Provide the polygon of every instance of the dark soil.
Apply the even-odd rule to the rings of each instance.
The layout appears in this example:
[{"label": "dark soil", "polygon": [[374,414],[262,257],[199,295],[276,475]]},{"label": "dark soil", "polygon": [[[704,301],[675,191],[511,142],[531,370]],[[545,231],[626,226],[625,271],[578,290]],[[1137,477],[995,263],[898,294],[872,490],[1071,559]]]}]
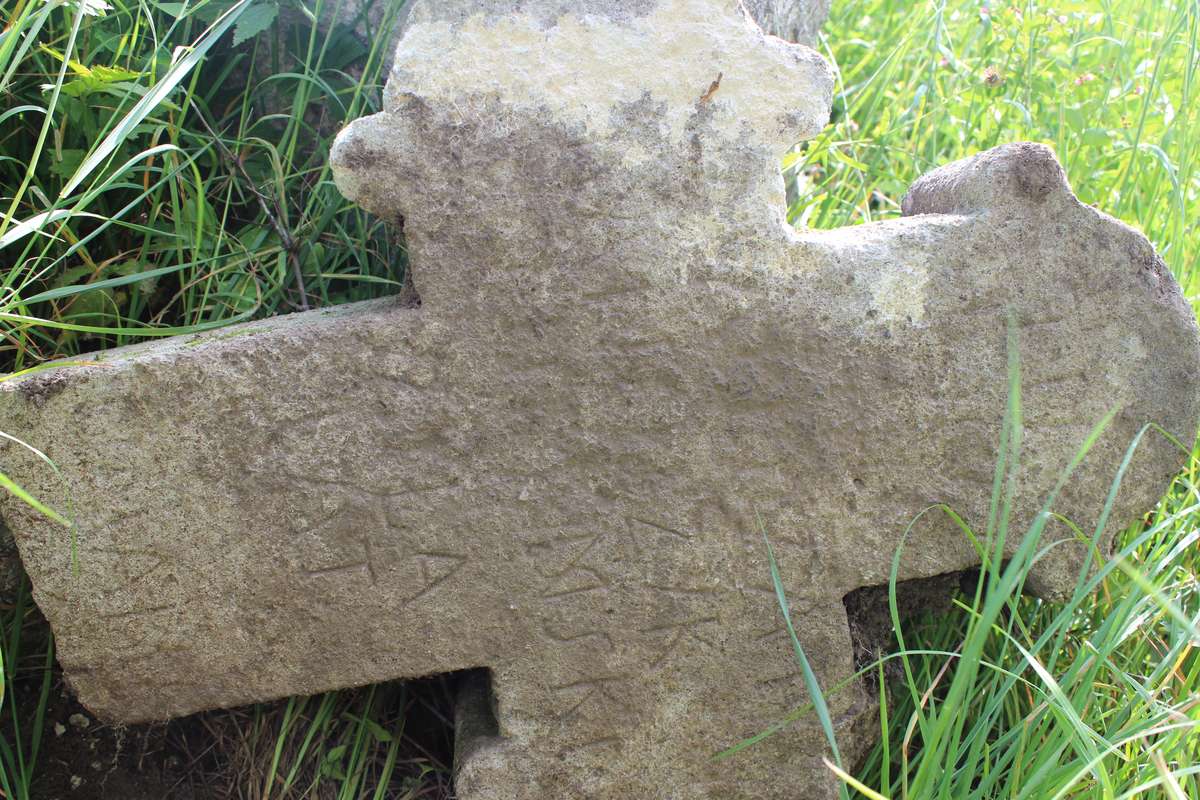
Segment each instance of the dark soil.
[{"label": "dark soil", "polygon": [[[855,650],[855,667],[861,670],[885,653],[894,652],[898,645],[890,612],[888,585],[865,587],[854,591],[843,598],[851,630],[851,640]],[[946,613],[956,592],[970,597],[980,576],[977,569],[900,582],[896,586],[898,612],[904,632],[910,635],[909,625]],[[899,660],[892,660],[884,667],[888,680],[902,681],[904,677]],[[877,676],[873,672],[867,674],[867,680],[874,689]]]},{"label": "dark soil", "polygon": [[[13,729],[13,712],[28,754],[45,680],[50,682],[30,798],[37,800],[259,800],[283,721],[287,701],[203,713],[165,723],[119,726],[102,723],[74,699],[56,663],[46,675],[47,626],[32,608],[22,632],[21,655],[10,696],[5,697],[0,718],[0,734],[9,744],[18,740]],[[384,797],[395,800],[454,800],[449,778],[453,747],[451,688],[447,680],[437,678],[376,686],[374,719],[389,730],[403,717],[403,736],[396,768]],[[323,800],[337,796],[340,781],[318,758],[309,758],[310,764],[301,764],[302,787],[315,787],[310,793],[271,794],[272,800]],[[369,688],[338,693],[335,717],[348,719],[359,710]],[[281,773],[291,769],[292,737],[284,746]],[[373,798],[376,786],[369,781],[362,797]],[[315,708],[320,698],[311,699],[308,707]]]},{"label": "dark soil", "polygon": [[[112,797],[133,800],[158,800],[168,798],[200,798],[212,796],[196,792],[182,781],[186,756],[170,743],[167,724],[116,728],[98,723],[63,688],[56,670],[38,762],[37,776],[32,785],[32,797],[44,800],[107,800]],[[18,690],[18,708],[34,710],[37,702],[37,689],[31,686],[25,691]]]}]

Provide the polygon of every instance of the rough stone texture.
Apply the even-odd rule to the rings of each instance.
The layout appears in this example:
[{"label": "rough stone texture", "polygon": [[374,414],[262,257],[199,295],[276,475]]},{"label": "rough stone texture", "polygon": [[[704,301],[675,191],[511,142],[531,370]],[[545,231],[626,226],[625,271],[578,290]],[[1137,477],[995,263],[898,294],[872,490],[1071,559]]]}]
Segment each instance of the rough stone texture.
[{"label": "rough stone texture", "polygon": [[[800,637],[825,687],[851,674],[853,659],[843,596],[884,582],[905,526],[932,502],[948,503],[977,525],[985,519],[1006,392],[1006,318],[1020,324],[1026,428],[1018,493],[1023,525],[1095,423],[1114,405],[1121,409],[1057,507],[1086,528],[1093,524],[1125,448],[1142,424],[1153,419],[1188,442],[1197,428],[1200,342],[1191,309],[1142,235],[1075,200],[1051,151],[1035,144],[1008,145],[934,172],[913,186],[902,219],[849,229],[798,233],[785,224],[778,158],[792,143],[821,129],[830,103],[831,76],[815,52],[764,36],[731,0],[591,0],[581,4],[492,0],[476,15],[461,1],[414,6],[381,114],[352,124],[333,152],[337,181],[349,198],[406,227],[419,302],[370,302],[108,352],[86,367],[66,367],[1,386],[0,427],[48,451],[66,476],[65,486],[17,447],[2,451],[8,472],[77,522],[78,572],[72,572],[69,536],[11,500],[4,507],[71,680],[90,709],[129,722],[302,692],[471,668],[492,670],[496,736],[485,716],[460,713],[460,730],[485,732],[459,744],[458,791],[463,798],[817,798],[833,795],[819,730],[805,721],[733,760],[713,764],[711,753],[761,729],[806,699],[770,586],[758,514],[775,544]],[[976,566],[976,552],[948,520],[927,514],[912,532],[899,577],[919,579]],[[1161,437],[1147,438],[1120,492],[1110,533],[1150,507],[1182,459]],[[871,698],[856,686],[829,701],[848,753],[860,752]],[[1041,563],[1038,586],[1048,593],[1071,585],[1082,548],[1064,543]],[[1056,523],[1048,539],[1070,539]]]}]

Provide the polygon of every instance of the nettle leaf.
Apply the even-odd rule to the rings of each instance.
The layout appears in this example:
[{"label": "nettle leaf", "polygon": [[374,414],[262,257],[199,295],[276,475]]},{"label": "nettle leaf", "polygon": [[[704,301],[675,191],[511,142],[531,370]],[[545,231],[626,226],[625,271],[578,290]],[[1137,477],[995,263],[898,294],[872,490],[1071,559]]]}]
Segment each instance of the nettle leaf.
[{"label": "nettle leaf", "polygon": [[116,296],[112,290],[107,288],[101,288],[80,293],[70,298],[64,308],[63,320],[74,324],[102,326],[111,322],[113,316],[119,313],[119,306]]},{"label": "nettle leaf", "polygon": [[108,83],[136,80],[144,75],[144,73],[130,70],[124,68],[99,65],[90,68],[92,76],[97,80]]},{"label": "nettle leaf", "polygon": [[322,776],[339,780],[345,780],[345,772],[342,761],[347,749],[347,745],[338,745],[326,753],[322,761],[319,772]]},{"label": "nettle leaf", "polygon": [[94,93],[101,92],[112,94],[118,97],[124,97],[129,94],[140,96],[144,95],[147,91],[146,87],[130,82],[111,82],[97,79],[91,76],[86,76],[64,83],[61,88],[61,92],[69,97],[84,98]]},{"label": "nettle leaf", "polygon": [[51,285],[56,288],[73,285],[83,277],[92,275],[96,269],[87,264],[80,264],[73,267],[66,269],[53,281]]},{"label": "nettle leaf", "polygon": [[199,20],[211,24],[236,5],[236,0],[209,0],[209,2],[196,4],[197,8],[195,15]]},{"label": "nettle leaf", "polygon": [[232,45],[235,47],[267,30],[275,20],[278,14],[278,5],[271,3],[253,4],[242,14],[235,27]]}]

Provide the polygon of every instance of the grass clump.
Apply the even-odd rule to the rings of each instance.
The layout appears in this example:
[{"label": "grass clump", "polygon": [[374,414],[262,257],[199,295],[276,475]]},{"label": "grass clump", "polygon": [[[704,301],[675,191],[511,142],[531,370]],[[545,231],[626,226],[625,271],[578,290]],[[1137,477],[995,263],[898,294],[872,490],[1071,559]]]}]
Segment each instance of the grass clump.
[{"label": "grass clump", "polygon": [[1074,596],[1065,606],[1018,595],[1027,563],[1017,559],[1003,568],[985,569],[980,595],[956,599],[957,613],[923,623],[891,657],[904,661],[904,688],[882,700],[889,725],[857,777],[862,784],[892,798],[1131,798],[1141,796],[1200,797],[1200,652],[1200,597],[1197,593],[1197,463],[1195,459],[1150,520],[1126,533],[1115,556],[1093,577],[1081,580]]},{"label": "grass clump", "polygon": [[[327,153],[334,134],[347,122],[380,109],[387,46],[404,2],[383,3],[368,24],[368,2],[357,20],[338,16],[341,3],[251,0],[132,0],[17,0],[0,4],[0,261],[0,368],[20,375],[54,359],[156,336],[188,333],[271,314],[362,299],[398,290],[405,273],[399,234],[343,200],[330,178]],[[389,687],[292,700],[281,713],[268,705],[249,711],[243,737],[234,737],[226,723],[224,741],[239,744],[210,778],[228,781],[228,796],[284,798],[418,797],[444,783],[444,769],[418,764],[402,731],[410,703]],[[47,734],[47,706],[58,689],[51,637],[21,635],[43,624],[24,587],[2,611],[0,765],[0,795],[30,799],[48,773],[43,748]],[[0,473],[0,485],[52,516],[66,522]]]},{"label": "grass clump", "polygon": [[16,370],[56,357],[127,343],[143,336],[186,333],[246,318],[364,298],[394,289],[403,276],[403,257],[394,234],[344,200],[331,182],[327,156],[332,135],[346,122],[378,109],[389,32],[403,3],[388,4],[380,26],[367,38],[348,25],[313,25],[334,11],[331,3],[273,5],[249,0],[108,3],[97,0],[20,0],[0,7],[0,91],[7,105],[0,117],[0,186],[5,186],[0,223],[0,255],[9,265],[0,284],[0,364]]},{"label": "grass clump", "polygon": [[189,736],[179,724],[174,726],[195,766],[185,773],[186,780],[206,794],[252,800],[437,800],[449,796],[450,713],[452,685],[439,678],[420,682],[384,684],[232,710],[212,712],[197,716]]},{"label": "grass clump", "polygon": [[[3,667],[0,677],[0,791],[6,800],[34,800],[34,784],[44,769],[44,760],[39,759],[43,737],[46,732],[46,711],[51,695],[55,654],[53,638],[48,635],[38,635],[36,629],[44,625],[30,596],[27,579],[20,582],[11,603],[4,606],[0,615],[0,663]],[[32,636],[29,631],[31,627],[36,630]]]}]

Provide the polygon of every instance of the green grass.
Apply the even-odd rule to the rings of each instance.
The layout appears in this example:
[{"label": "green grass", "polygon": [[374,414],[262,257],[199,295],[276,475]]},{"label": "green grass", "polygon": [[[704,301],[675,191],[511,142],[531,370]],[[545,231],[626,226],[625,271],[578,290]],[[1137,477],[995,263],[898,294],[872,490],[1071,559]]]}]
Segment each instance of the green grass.
[{"label": "green grass", "polygon": [[1067,605],[1044,603],[1017,595],[1038,542],[1038,530],[1026,533],[1027,553],[1005,566],[985,570],[980,595],[959,598],[957,614],[924,623],[898,652],[906,677],[900,692],[885,698],[886,734],[857,777],[865,784],[893,798],[1129,798],[1144,792],[1171,798],[1200,796],[1200,652],[1200,600],[1197,596],[1196,515],[1200,499],[1195,461],[1147,525],[1131,531],[1097,577],[1082,582]]},{"label": "green grass", "polygon": [[[265,0],[202,0],[196,3],[122,2],[94,17],[77,5],[20,0],[0,8],[0,92],[6,100],[0,115],[1,257],[10,266],[0,277],[0,364],[17,370],[50,359],[154,336],[191,332],[236,320],[360,299],[396,290],[403,275],[403,253],[395,233],[346,202],[331,183],[327,157],[331,136],[347,122],[379,108],[385,47],[399,8],[393,8],[370,40],[341,25],[319,33],[293,1],[279,17]],[[332,4],[317,2],[306,13],[326,15]],[[266,23],[266,31],[233,46]]]},{"label": "green grass", "polygon": [[[448,783],[447,770],[415,745],[408,729],[427,709],[432,687],[425,686],[414,692],[404,683],[391,683],[325,694],[205,715],[206,735],[199,743],[201,784],[215,795],[256,800],[410,800],[439,797],[427,790]],[[443,706],[449,707],[446,686],[438,694]]]},{"label": "green grass", "polygon": [[1194,0],[1072,0],[1050,3],[1025,2],[838,0],[819,49],[839,70],[832,123],[823,134],[788,159],[789,166],[807,176],[807,184],[790,209],[792,219],[822,229],[897,216],[904,191],[916,177],[941,164],[1009,141],[1033,140],[1054,146],[1080,199],[1143,229],[1185,287],[1192,288],[1200,263],[1200,221],[1193,211],[1200,188],[1200,102],[1197,97],[1200,62],[1200,8]]},{"label": "green grass", "polygon": [[[0,368],[22,373],[54,359],[156,336],[190,333],[244,319],[373,297],[399,289],[405,271],[402,243],[396,233],[344,200],[331,182],[327,156],[332,136],[346,122],[379,109],[386,43],[401,6],[389,10],[370,38],[355,34],[354,23],[318,29],[311,20],[330,14],[333,4],[234,0],[93,3],[17,0],[0,5],[0,260]],[[333,694],[253,710],[228,766],[238,796],[284,798],[415,796],[411,764],[396,764],[405,718],[384,688]],[[38,758],[52,676],[53,643],[30,655],[21,633],[38,622],[25,586],[15,604],[4,611],[0,653],[6,698],[0,748],[0,797],[29,798],[42,764]],[[0,473],[0,485],[52,516],[59,517]],[[33,707],[19,707],[17,696],[33,699]]]},{"label": "green grass", "polygon": [[[9,0],[0,9],[0,369],[20,370],[81,352],[395,291],[403,280],[406,261],[396,232],[347,203],[332,186],[327,163],[329,141],[342,124],[379,108],[388,18],[368,40],[341,26],[321,32],[310,23],[333,4],[254,1],[120,2],[96,16],[79,3]],[[1066,0],[1050,5],[969,0],[837,0],[821,48],[839,72],[832,124],[788,157],[784,166],[797,177],[790,219],[821,229],[893,217],[910,182],[931,168],[1004,142],[1029,139],[1054,145],[1080,198],[1145,230],[1190,296],[1200,270],[1197,70],[1200,66],[1200,4],[1195,0]],[[884,797],[926,799],[1199,797],[1196,722],[1200,683],[1197,525],[1200,469],[1195,459],[1150,519],[1124,536],[1116,558],[1065,607],[1018,596],[1034,539],[1020,559],[985,570],[979,595],[961,597],[956,612],[903,629],[903,649],[885,657],[906,675],[896,692],[882,694],[881,742],[853,779]],[[380,695],[358,693],[292,701],[282,713],[247,712],[241,750],[257,754],[244,769],[246,797],[290,782],[294,796],[379,797],[396,732]],[[41,690],[53,649],[23,650],[19,633],[31,622],[26,600],[4,612],[0,652],[9,666],[4,713],[17,720],[12,688],[18,676]],[[37,768],[38,710],[21,716],[35,721],[0,742],[0,787],[8,797],[26,797]]]},{"label": "green grass", "polygon": [[[0,791],[3,798],[15,800],[33,800],[32,788],[42,766],[38,758],[42,740],[46,730],[46,710],[51,694],[54,659],[54,639],[48,635],[29,637],[28,629],[40,621],[29,592],[28,580],[23,580],[11,606],[5,608],[0,616],[0,651],[5,669],[0,677],[0,699],[4,700],[0,713]],[[26,689],[23,700],[33,708],[18,707],[19,688]]]}]

